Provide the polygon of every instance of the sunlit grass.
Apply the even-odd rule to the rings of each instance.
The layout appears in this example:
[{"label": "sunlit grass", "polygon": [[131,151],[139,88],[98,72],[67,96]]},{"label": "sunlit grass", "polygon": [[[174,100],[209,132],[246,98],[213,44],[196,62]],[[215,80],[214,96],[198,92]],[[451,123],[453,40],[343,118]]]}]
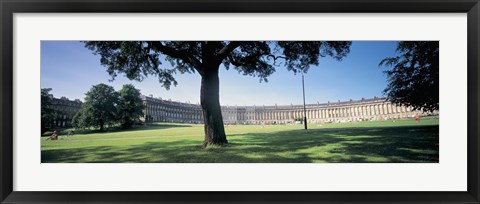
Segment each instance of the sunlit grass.
[{"label": "sunlit grass", "polygon": [[303,130],[303,125],[247,125],[225,126],[229,145],[225,147],[211,147],[205,148],[201,146],[203,139],[203,125],[161,123],[151,124],[126,131],[113,130],[102,133],[77,134],[72,137],[61,136],[58,141],[46,141],[46,137],[41,137],[42,162],[80,162],[84,163],[97,162],[117,163],[121,162],[140,163],[146,162],[171,163],[181,162],[210,163],[249,163],[253,162],[270,163],[352,162],[438,162],[438,119],[424,119],[417,123],[415,120],[377,121],[350,123],[318,124],[309,124],[309,130]]}]

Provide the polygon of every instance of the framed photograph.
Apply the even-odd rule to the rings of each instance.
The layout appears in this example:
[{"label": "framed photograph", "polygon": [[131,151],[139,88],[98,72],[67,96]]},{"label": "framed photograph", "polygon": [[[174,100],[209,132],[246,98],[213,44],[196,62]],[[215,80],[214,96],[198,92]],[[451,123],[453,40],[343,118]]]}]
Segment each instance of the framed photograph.
[{"label": "framed photograph", "polygon": [[143,203],[307,203],[479,203],[478,135],[479,0],[457,1],[450,0],[422,1],[278,1],[266,0],[252,1],[133,1],[6,1],[0,1],[1,21],[1,150],[0,203]]}]

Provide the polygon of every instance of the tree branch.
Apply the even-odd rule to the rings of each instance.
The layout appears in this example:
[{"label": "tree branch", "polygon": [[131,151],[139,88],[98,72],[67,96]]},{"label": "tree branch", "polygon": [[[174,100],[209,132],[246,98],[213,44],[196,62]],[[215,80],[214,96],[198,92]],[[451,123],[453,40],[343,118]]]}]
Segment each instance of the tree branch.
[{"label": "tree branch", "polygon": [[201,63],[198,59],[197,59],[190,53],[186,50],[179,50],[163,45],[161,42],[157,41],[149,41],[148,43],[155,49],[163,53],[164,54],[174,58],[177,58],[182,60],[193,67],[198,71],[201,71],[199,70]]},{"label": "tree branch", "polygon": [[273,58],[273,65],[278,66],[280,66],[276,64],[277,59],[283,58],[281,59],[287,60],[287,57],[285,56],[277,56],[270,54],[266,56],[269,57]]},{"label": "tree branch", "polygon": [[239,46],[240,46],[241,42],[237,41],[232,41],[227,45],[222,48],[218,53],[216,57],[216,59],[217,63],[221,63],[231,52]]}]

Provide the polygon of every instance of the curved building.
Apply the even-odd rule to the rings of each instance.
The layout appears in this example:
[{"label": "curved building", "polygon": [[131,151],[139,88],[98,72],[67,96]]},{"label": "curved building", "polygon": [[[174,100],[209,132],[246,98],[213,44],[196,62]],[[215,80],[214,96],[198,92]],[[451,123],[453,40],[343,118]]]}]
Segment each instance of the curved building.
[{"label": "curved building", "polygon": [[[376,98],[371,99],[367,99],[311,104],[306,104],[306,114],[308,123],[322,123],[345,122],[373,120],[381,120],[398,119],[418,116],[427,114],[419,110],[415,111],[408,107],[395,105],[383,98]],[[225,124],[287,124],[302,120],[304,116],[304,109],[303,105],[290,105],[258,106],[221,106],[223,118]],[[199,123],[203,123],[203,119],[201,105],[195,104],[185,103],[145,96],[141,96],[146,108],[144,120],[151,122],[156,122]]]}]

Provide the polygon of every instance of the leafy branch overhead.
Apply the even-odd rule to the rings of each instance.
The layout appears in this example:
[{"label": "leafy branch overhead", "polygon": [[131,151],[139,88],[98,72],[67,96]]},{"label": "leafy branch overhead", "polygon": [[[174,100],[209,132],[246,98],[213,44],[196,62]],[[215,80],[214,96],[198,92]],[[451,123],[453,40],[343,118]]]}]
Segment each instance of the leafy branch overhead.
[{"label": "leafy branch overhead", "polygon": [[167,89],[172,85],[176,86],[177,82],[173,76],[176,73],[198,73],[203,76],[206,72],[213,71],[222,63],[228,70],[231,66],[241,74],[259,77],[261,81],[267,81],[267,77],[275,72],[275,67],[284,66],[295,73],[300,71],[307,72],[311,65],[318,65],[320,57],[330,56],[341,61],[349,52],[351,42],[343,41],[309,41],[305,42],[293,41],[215,41],[211,42],[189,41],[87,41],[85,46],[101,57],[101,64],[107,67],[107,71],[113,80],[119,73],[123,73],[129,79],[141,81],[149,75],[156,76],[161,84]]},{"label": "leafy branch overhead", "polygon": [[93,42],[85,42],[87,48],[101,56],[101,64],[105,66],[113,80],[119,73],[124,73],[128,79],[140,81],[150,75],[156,76],[163,87],[169,89],[171,85],[178,85],[173,75],[177,73],[193,73],[198,72],[202,78],[200,92],[200,99],[205,126],[204,130],[205,134],[204,145],[224,145],[228,143],[224,129],[219,99],[219,79],[218,70],[222,63],[227,70],[232,66],[241,74],[260,77],[260,81],[267,81],[267,77],[275,72],[275,68],[282,65],[295,73],[300,72],[307,72],[311,65],[318,65],[320,57],[330,56],[338,60],[342,59],[349,53],[351,42],[309,41],[305,42],[291,41],[209,41],[205,42],[197,41],[129,41],[125,42],[111,41],[104,42],[97,41]]},{"label": "leafy branch overhead", "polygon": [[404,41],[398,43],[397,48],[398,56],[383,59],[379,64],[393,68],[385,71],[388,78],[388,85],[384,92],[391,101],[395,103],[405,105],[411,107],[416,110],[431,111],[439,110],[439,41]]}]

